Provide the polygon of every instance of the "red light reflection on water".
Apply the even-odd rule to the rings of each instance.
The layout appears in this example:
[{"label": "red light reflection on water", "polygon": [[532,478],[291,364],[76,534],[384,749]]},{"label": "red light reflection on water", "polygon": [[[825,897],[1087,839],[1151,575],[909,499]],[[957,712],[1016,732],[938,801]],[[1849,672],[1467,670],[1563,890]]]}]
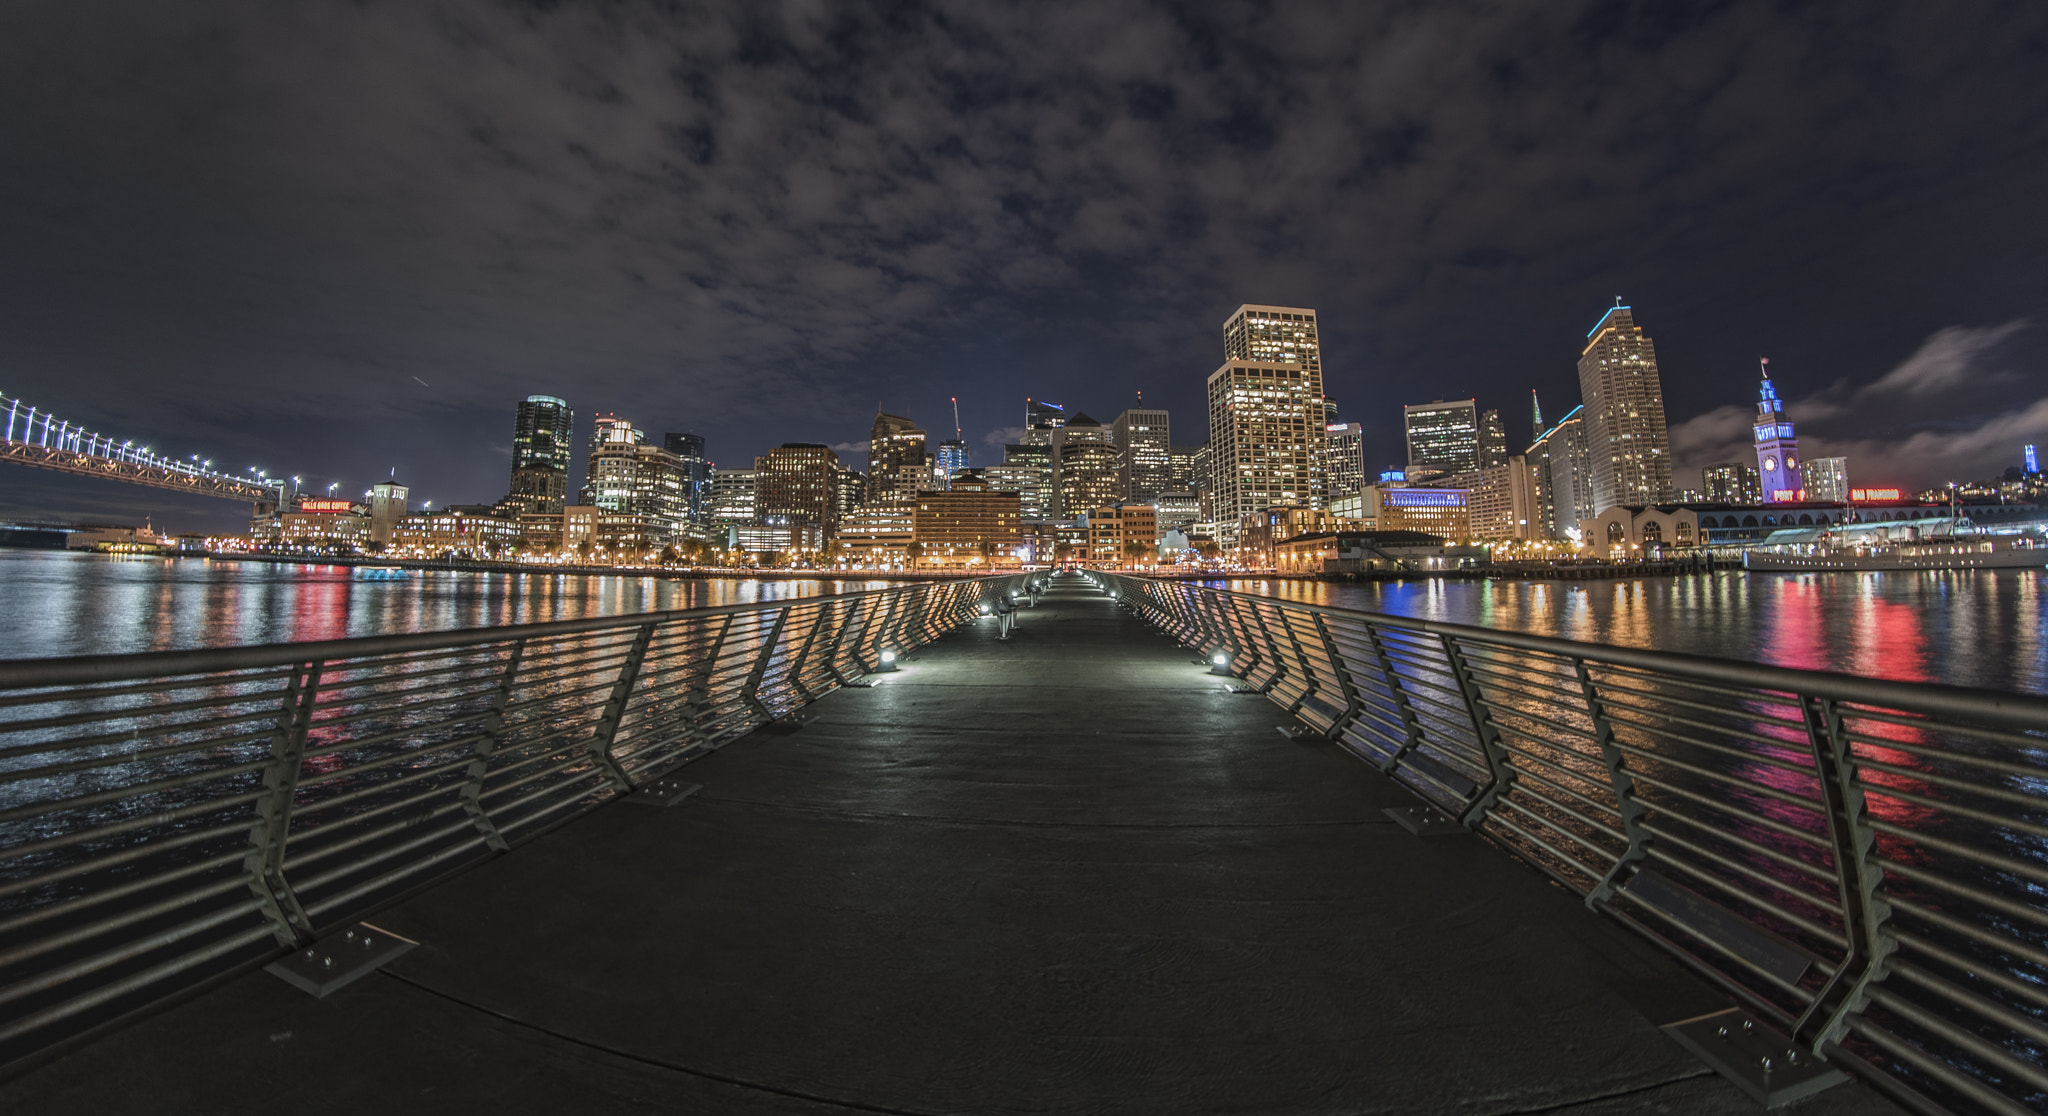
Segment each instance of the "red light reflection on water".
[{"label": "red light reflection on water", "polygon": [[349,634],[349,583],[341,580],[311,579],[299,582],[296,587],[288,642],[306,642],[345,638]]}]

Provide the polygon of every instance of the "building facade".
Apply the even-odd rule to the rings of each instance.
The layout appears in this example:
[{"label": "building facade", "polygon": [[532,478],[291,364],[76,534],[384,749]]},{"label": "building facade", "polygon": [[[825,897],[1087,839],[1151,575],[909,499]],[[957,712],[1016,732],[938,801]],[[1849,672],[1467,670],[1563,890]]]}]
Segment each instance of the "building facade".
[{"label": "building facade", "polygon": [[573,414],[567,402],[555,396],[533,395],[520,402],[516,412],[509,500],[516,512],[560,512],[567,500],[567,475],[572,453]]},{"label": "building facade", "polygon": [[1509,456],[1505,427],[1497,409],[1489,409],[1479,413],[1479,440],[1478,451],[1479,465],[1483,470],[1505,466]]},{"label": "building facade", "polygon": [[839,523],[839,496],[838,473],[842,470],[836,453],[825,445],[813,443],[786,443],[755,459],[754,478],[754,522],[761,524],[799,523],[819,528],[828,537],[836,534]]},{"label": "building facade", "polygon": [[1015,566],[1022,541],[1020,502],[1016,493],[992,490],[985,479],[970,472],[957,476],[951,490],[920,493],[913,508],[913,536],[920,549],[917,561],[921,566],[958,569]]},{"label": "building facade", "polygon": [[950,439],[939,443],[936,455],[935,480],[939,488],[949,490],[953,474],[971,467],[969,450],[964,440]]},{"label": "building facade", "polygon": [[1155,507],[1148,504],[1113,504],[1087,511],[1087,561],[1092,564],[1111,567],[1129,565],[1149,560],[1156,555],[1159,537]]},{"label": "building facade", "polygon": [[1840,503],[1849,501],[1851,491],[1846,457],[1805,458],[1801,466],[1801,477],[1806,500],[1813,502],[1833,502]]},{"label": "building facade", "polygon": [[714,528],[753,525],[756,513],[755,496],[756,473],[750,469],[714,469],[712,473],[709,517]]},{"label": "building facade", "polygon": [[1123,453],[1116,445],[1113,428],[1100,423],[1084,413],[1076,413],[1068,417],[1063,425],[1050,431],[1049,458],[1052,470],[1053,516],[1059,519],[1075,518],[1094,507],[1113,502],[1118,498],[1123,474]]},{"label": "building facade", "polygon": [[929,466],[925,432],[909,418],[878,412],[871,429],[866,499],[870,502],[912,498],[919,489],[928,485]]},{"label": "building facade", "polygon": [[1207,380],[1210,439],[1208,513],[1226,535],[1220,542],[1231,547],[1242,517],[1267,507],[1294,504],[1318,508],[1326,506],[1327,421],[1315,310],[1246,304],[1225,323],[1225,361]]},{"label": "building facade", "polygon": [[1121,451],[1120,497],[1125,500],[1144,500],[1173,487],[1173,449],[1170,438],[1170,417],[1167,411],[1135,408],[1123,411],[1112,423],[1112,439]]},{"label": "building facade", "polygon": [[689,525],[700,527],[708,522],[711,465],[706,456],[706,444],[703,436],[685,432],[671,432],[664,435],[663,448],[676,457],[681,475],[684,493],[684,516]]},{"label": "building facade", "polygon": [[1466,540],[1472,536],[1471,521],[1467,490],[1455,488],[1414,487],[1384,484],[1372,486],[1366,493],[1366,509],[1371,513],[1370,528],[1379,531],[1416,531],[1452,540]]},{"label": "building facade", "polygon": [[681,533],[687,521],[682,472],[677,458],[666,450],[646,443],[646,433],[616,415],[600,415],[596,420],[580,504],[618,513],[643,516],[655,538],[664,543]]},{"label": "building facade", "polygon": [[1645,505],[1671,501],[1673,491],[1669,441],[1660,376],[1652,340],[1633,321],[1632,308],[1618,304],[1607,311],[1589,334],[1578,364],[1584,426],[1592,472],[1595,511],[1622,504]]},{"label": "building facade", "polygon": [[1407,406],[1403,408],[1409,470],[1413,473],[1461,474],[1474,471],[1481,467],[1480,429],[1476,400],[1468,399]]},{"label": "building facade", "polygon": [[1756,468],[1743,463],[1735,462],[1707,466],[1703,470],[1703,494],[1707,502],[1741,505],[1761,504],[1763,498],[1759,474]]},{"label": "building facade", "polygon": [[990,488],[995,491],[1017,493],[1020,503],[1020,514],[1026,522],[1044,521],[1050,517],[1048,502],[1051,470],[1048,466],[1006,463],[981,470]]},{"label": "building facade", "polygon": [[1489,541],[1525,540],[1546,537],[1549,526],[1540,513],[1534,473],[1524,455],[1510,457],[1507,465],[1482,469],[1471,475],[1467,501],[1471,538]]}]

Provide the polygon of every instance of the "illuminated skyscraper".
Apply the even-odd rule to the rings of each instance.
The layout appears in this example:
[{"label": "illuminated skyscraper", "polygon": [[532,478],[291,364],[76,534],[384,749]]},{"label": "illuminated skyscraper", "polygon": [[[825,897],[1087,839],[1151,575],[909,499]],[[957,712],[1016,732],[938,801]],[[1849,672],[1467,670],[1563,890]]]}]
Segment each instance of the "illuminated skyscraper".
[{"label": "illuminated skyscraper", "polygon": [[663,543],[676,535],[687,522],[681,465],[675,455],[662,448],[646,444],[646,434],[631,423],[614,415],[597,416],[580,503],[608,511],[645,517],[649,539]]},{"label": "illuminated skyscraper", "polygon": [[1478,428],[1478,462],[1481,469],[1505,467],[1508,457],[1506,433],[1498,409],[1490,409],[1480,413]]},{"label": "illuminated skyscraper", "polygon": [[552,396],[533,394],[519,404],[515,421],[509,502],[522,512],[559,514],[566,502],[568,468],[572,451],[573,415],[566,401]]},{"label": "illuminated skyscraper", "polygon": [[1064,408],[1057,404],[1027,399],[1025,411],[1025,432],[1022,438],[1022,444],[1051,445],[1053,431],[1066,424],[1068,416]]},{"label": "illuminated skyscraper", "polygon": [[1736,504],[1754,504],[1763,501],[1758,469],[1742,463],[1721,463],[1703,468],[1703,486],[1706,498],[1709,502]]},{"label": "illuminated skyscraper", "polygon": [[1475,399],[1404,406],[1404,421],[1410,470],[1459,474],[1475,471],[1481,467],[1479,419]]},{"label": "illuminated skyscraper", "polygon": [[1100,423],[1084,413],[1075,413],[1061,426],[1050,431],[1051,495],[1051,514],[1057,519],[1072,519],[1093,509],[1116,501],[1121,481],[1123,454],[1115,443],[1113,429]]},{"label": "illuminated skyscraper", "polygon": [[1320,510],[1326,506],[1327,417],[1320,362],[1316,313],[1313,309],[1245,304],[1230,316],[1224,327],[1226,360],[1206,381],[1210,428],[1210,512],[1226,545],[1235,545],[1240,522],[1247,516],[1273,506],[1300,506]]},{"label": "illuminated skyscraper", "polygon": [[1173,488],[1173,464],[1168,411],[1134,408],[1122,412],[1112,423],[1112,438],[1122,452],[1120,487],[1120,498],[1126,500],[1145,500]]},{"label": "illuminated skyscraper", "polygon": [[1797,441],[1794,425],[1784,416],[1782,403],[1769,376],[1768,361],[1763,360],[1758,409],[1754,427],[1754,440],[1764,500],[1768,502],[1785,502],[1805,499]]},{"label": "illuminated skyscraper", "polygon": [[1592,470],[1594,514],[1617,505],[1642,506],[1670,501],[1673,495],[1668,433],[1659,372],[1652,340],[1633,322],[1632,309],[1617,302],[1590,331],[1578,365],[1585,431]]},{"label": "illuminated skyscraper", "polygon": [[1801,465],[1801,482],[1805,501],[1845,502],[1849,500],[1850,486],[1845,457],[1806,458]]},{"label": "illuminated skyscraper", "polygon": [[686,517],[690,523],[700,525],[707,522],[710,479],[710,464],[706,458],[704,437],[691,433],[667,433],[664,439],[664,448],[677,458],[682,475],[686,508]]},{"label": "illuminated skyscraper", "polygon": [[1535,477],[1537,512],[1548,537],[1559,539],[1576,538],[1580,521],[1596,516],[1593,510],[1592,467],[1583,416],[1584,407],[1575,407],[1555,426],[1541,434],[1530,448],[1527,457]]},{"label": "illuminated skyscraper", "polygon": [[928,487],[926,432],[908,418],[879,412],[872,425],[868,475],[868,499],[870,503],[912,499],[919,487]]},{"label": "illuminated skyscraper", "polygon": [[953,473],[971,468],[968,445],[958,438],[939,443],[937,451],[937,476],[940,481],[939,487],[949,491],[951,487],[950,481]]},{"label": "illuminated skyscraper", "polygon": [[837,533],[839,522],[839,461],[835,452],[825,445],[812,443],[786,443],[755,459],[754,514],[757,524],[778,526],[803,525],[819,527],[827,537]]}]

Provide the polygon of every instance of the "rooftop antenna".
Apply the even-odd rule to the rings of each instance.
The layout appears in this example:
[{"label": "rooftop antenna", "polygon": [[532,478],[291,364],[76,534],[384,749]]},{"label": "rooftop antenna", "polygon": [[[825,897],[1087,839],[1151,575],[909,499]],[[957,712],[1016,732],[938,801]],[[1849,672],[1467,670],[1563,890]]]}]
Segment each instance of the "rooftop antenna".
[{"label": "rooftop antenna", "polygon": [[952,403],[955,422],[956,436],[955,441],[961,441],[962,437],[959,416],[957,401],[957,397],[950,397]]},{"label": "rooftop antenna", "polygon": [[1768,358],[1763,358],[1759,357],[1763,379],[1769,380]]}]

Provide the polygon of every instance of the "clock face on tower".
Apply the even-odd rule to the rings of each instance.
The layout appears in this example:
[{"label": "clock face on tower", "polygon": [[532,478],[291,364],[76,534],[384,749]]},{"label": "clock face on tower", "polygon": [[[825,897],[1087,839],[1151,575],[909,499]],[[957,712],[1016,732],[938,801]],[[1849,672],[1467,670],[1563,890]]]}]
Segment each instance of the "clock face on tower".
[{"label": "clock face on tower", "polygon": [[1777,460],[1773,457],[1767,457],[1763,462],[1766,472],[1775,472],[1777,468]]},{"label": "clock face on tower", "polygon": [[1788,455],[1785,460],[1785,465],[1787,469],[1796,467],[1798,463],[1795,456]]}]

